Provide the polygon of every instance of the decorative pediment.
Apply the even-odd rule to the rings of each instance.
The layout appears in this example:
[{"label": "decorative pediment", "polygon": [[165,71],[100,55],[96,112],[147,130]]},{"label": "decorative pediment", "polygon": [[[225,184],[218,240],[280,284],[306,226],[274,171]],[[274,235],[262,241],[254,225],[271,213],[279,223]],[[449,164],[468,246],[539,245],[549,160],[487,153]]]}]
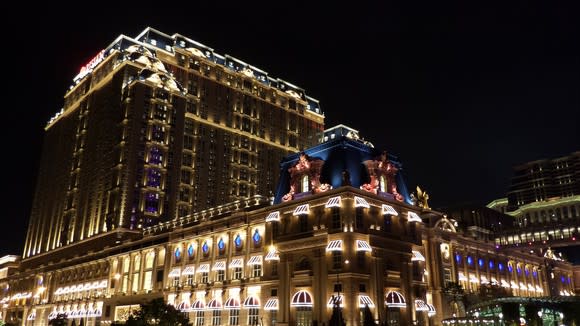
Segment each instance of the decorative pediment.
[{"label": "decorative pediment", "polygon": [[383,152],[380,157],[378,157],[373,160],[367,160],[363,162],[366,168],[370,178],[369,183],[362,184],[360,188],[366,191],[376,194],[389,194],[393,196],[393,198],[399,201],[403,201],[402,195],[398,193],[397,188],[396,178],[395,178],[398,171],[397,167],[388,160],[388,156],[386,152]]}]

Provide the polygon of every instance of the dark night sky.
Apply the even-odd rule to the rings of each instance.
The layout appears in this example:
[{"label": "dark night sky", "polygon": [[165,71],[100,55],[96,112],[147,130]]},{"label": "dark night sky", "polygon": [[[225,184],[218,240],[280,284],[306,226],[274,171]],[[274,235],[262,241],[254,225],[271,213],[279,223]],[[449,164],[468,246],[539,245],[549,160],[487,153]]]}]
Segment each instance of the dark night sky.
[{"label": "dark night sky", "polygon": [[211,47],[218,53],[231,55],[305,89],[308,95],[320,100],[328,128],[340,122],[359,130],[364,138],[398,156],[403,163],[408,185],[412,190],[418,184],[429,193],[433,207],[469,202],[484,203],[505,195],[513,165],[537,159],[565,155],[580,149],[578,123],[580,116],[580,28],[576,8],[552,1],[543,4],[526,1],[505,1],[499,6],[480,7],[482,2],[463,1],[453,5],[435,1],[422,4],[413,1],[371,2],[356,8],[326,1],[322,4],[272,1],[261,5],[245,2],[209,5],[193,1],[186,3],[150,1],[131,2],[131,8],[120,7],[119,3],[96,2],[94,8],[79,8],[49,4],[31,10],[22,0],[9,15],[20,22],[13,25],[2,19],[4,89],[2,93],[4,124],[2,135],[5,158],[2,162],[4,175],[2,224],[6,230],[0,238],[0,254],[21,254],[33,195],[44,127],[49,118],[62,108],[62,97],[81,66],[121,34],[134,37],[148,25],[169,34],[180,33]]}]

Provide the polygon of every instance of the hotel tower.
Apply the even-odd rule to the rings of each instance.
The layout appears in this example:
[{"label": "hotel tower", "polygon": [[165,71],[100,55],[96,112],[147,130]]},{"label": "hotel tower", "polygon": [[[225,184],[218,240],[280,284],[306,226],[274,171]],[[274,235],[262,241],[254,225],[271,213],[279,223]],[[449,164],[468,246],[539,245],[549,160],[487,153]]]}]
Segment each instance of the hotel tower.
[{"label": "hotel tower", "polygon": [[116,243],[146,227],[255,195],[272,196],[279,177],[279,163],[283,157],[319,143],[324,125],[324,118],[317,100],[307,96],[304,90],[231,56],[218,54],[211,48],[178,34],[168,35],[148,27],[135,38],[122,35],[101,51],[81,69],[64,97],[64,108],[46,124],[42,156],[23,256],[24,260],[69,244],[97,238],[100,247]]}]

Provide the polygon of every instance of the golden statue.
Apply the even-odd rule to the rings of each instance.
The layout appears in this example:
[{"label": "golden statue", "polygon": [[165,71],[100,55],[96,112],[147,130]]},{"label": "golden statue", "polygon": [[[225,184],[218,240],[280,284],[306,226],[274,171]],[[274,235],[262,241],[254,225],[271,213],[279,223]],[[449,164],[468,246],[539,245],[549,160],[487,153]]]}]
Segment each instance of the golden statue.
[{"label": "golden statue", "polygon": [[417,202],[418,206],[424,209],[430,209],[429,205],[428,204],[429,196],[427,193],[427,192],[422,191],[420,187],[418,186],[416,187],[417,193]]}]

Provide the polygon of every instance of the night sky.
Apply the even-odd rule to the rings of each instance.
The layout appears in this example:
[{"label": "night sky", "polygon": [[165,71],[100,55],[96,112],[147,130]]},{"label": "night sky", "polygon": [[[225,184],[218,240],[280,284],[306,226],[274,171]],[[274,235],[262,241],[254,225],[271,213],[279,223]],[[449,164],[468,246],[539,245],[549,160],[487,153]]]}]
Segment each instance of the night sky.
[{"label": "night sky", "polygon": [[179,33],[215,49],[217,53],[231,55],[305,89],[308,95],[318,99],[325,114],[327,127],[342,123],[357,129],[365,139],[399,157],[410,190],[418,184],[430,194],[432,207],[469,203],[485,203],[505,195],[513,165],[537,159],[563,156],[580,149],[578,126],[580,119],[580,26],[576,8],[553,2],[505,1],[499,6],[480,7],[481,2],[463,1],[453,5],[434,1],[423,4],[411,1],[375,2],[357,8],[326,1],[320,4],[272,1],[260,5],[241,1],[230,4],[209,5],[204,2],[139,1],[130,3],[131,8],[119,7],[121,2],[85,4],[78,9],[48,3],[33,9],[23,1],[13,5],[20,8],[4,14],[21,22],[13,25],[2,19],[3,69],[3,191],[5,207],[2,211],[3,234],[0,238],[0,254],[21,254],[33,195],[45,123],[62,107],[62,98],[80,67],[121,34],[134,37],[148,25],[168,34]]}]

